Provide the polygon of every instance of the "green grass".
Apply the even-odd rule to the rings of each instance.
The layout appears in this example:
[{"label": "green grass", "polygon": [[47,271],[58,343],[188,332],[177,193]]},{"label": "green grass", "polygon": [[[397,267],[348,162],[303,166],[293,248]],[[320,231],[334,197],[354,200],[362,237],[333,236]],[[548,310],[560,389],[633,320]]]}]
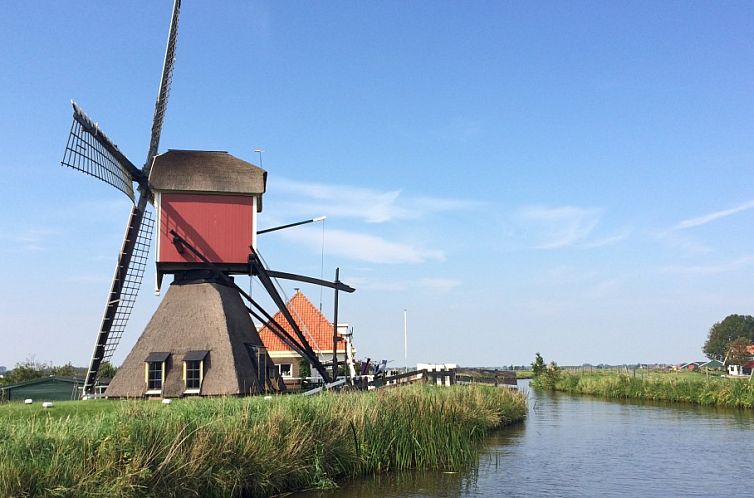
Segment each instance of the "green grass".
[{"label": "green grass", "polygon": [[11,402],[0,405],[0,423],[4,423],[6,420],[23,419],[27,420],[36,419],[54,419],[65,418],[71,416],[94,416],[103,413],[116,410],[118,406],[117,402],[106,400],[90,400],[85,402],[77,401],[55,401],[53,409],[44,409],[41,402],[37,402],[27,405],[20,402]]},{"label": "green grass", "polygon": [[690,403],[708,406],[716,406],[736,408],[754,408],[754,384],[747,379],[731,379],[718,376],[687,372],[658,372],[641,374],[607,373],[579,373],[561,372],[559,379],[552,386],[553,390],[582,394],[596,395],[608,398],[633,399]]},{"label": "green grass", "polygon": [[166,406],[156,402],[112,401],[57,403],[53,409],[44,411],[39,405],[5,405],[0,407],[0,496],[237,496],[263,496],[293,490],[333,486],[335,481],[363,474],[412,468],[427,469],[459,469],[473,462],[483,437],[492,430],[522,419],[526,412],[526,400],[520,393],[483,386],[440,388],[429,386],[414,386],[405,388],[316,396],[278,396],[268,401],[260,397],[180,400]]}]

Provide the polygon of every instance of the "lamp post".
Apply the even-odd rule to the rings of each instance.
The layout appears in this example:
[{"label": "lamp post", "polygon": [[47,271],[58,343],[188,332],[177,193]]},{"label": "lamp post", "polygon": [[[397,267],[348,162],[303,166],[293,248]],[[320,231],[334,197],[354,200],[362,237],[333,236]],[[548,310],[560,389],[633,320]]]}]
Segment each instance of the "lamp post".
[{"label": "lamp post", "polygon": [[404,373],[407,373],[407,310],[405,309],[403,310],[404,314]]},{"label": "lamp post", "polygon": [[264,150],[260,148],[257,148],[253,151],[259,154],[259,165],[261,169],[263,167],[262,162],[262,154],[264,151]]}]

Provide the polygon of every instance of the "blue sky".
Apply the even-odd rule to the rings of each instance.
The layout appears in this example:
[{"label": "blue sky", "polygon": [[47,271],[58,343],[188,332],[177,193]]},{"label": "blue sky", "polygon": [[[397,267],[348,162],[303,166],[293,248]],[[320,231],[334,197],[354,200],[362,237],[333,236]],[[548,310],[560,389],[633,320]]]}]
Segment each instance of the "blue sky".
[{"label": "blue sky", "polygon": [[[754,16],[745,2],[539,2],[186,2],[183,6],[174,81],[160,148],[225,150],[256,163],[260,146],[270,181],[259,221],[261,228],[325,214],[323,259],[321,224],[260,236],[259,249],[272,268],[318,276],[333,276],[336,265],[357,293],[341,298],[341,318],[353,325],[360,354],[403,362],[403,309],[408,309],[409,361],[452,361],[467,365],[529,364],[536,351],[562,364],[684,361],[698,359],[709,326],[732,313],[754,313],[754,253],[751,227],[754,220]],[[168,1],[121,3],[5,2],[0,17],[0,170],[4,216],[0,220],[0,335],[0,365],[10,366],[31,356],[41,361],[88,363],[130,203],[120,192],[59,165],[70,126],[70,99],[75,99],[136,165],[144,162],[171,7]],[[115,359],[122,360],[158,304],[151,266],[128,332]],[[321,291],[305,286],[302,290],[318,305]],[[322,308],[330,315],[333,296],[325,291]]]}]

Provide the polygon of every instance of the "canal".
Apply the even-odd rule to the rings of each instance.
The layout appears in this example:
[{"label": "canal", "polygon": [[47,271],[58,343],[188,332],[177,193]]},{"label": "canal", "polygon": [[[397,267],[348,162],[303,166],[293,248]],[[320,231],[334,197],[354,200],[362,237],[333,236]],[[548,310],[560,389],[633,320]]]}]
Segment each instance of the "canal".
[{"label": "canal", "polygon": [[301,493],[301,497],[488,497],[498,496],[521,497],[555,496],[562,497],[598,496],[603,497],[752,496],[754,471],[754,413],[749,411],[635,402],[608,401],[597,398],[556,393],[538,393],[523,386],[528,392],[530,407],[527,422],[490,436],[474,467],[459,473],[433,472],[392,473],[346,482],[333,491]]}]

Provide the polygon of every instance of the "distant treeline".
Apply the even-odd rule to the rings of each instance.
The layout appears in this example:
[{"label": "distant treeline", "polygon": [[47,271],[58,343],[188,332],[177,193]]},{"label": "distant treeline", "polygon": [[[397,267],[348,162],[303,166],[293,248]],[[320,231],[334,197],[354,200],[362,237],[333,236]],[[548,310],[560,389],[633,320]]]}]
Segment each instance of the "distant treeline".
[{"label": "distant treeline", "polygon": [[[28,381],[44,377],[53,376],[77,378],[83,379],[87,371],[87,367],[79,367],[73,366],[70,362],[66,364],[58,366],[48,363],[40,362],[32,358],[16,364],[14,368],[5,372],[0,380],[0,385],[9,385]],[[117,369],[113,367],[107,362],[102,362],[99,373],[100,377],[112,377]]]}]

